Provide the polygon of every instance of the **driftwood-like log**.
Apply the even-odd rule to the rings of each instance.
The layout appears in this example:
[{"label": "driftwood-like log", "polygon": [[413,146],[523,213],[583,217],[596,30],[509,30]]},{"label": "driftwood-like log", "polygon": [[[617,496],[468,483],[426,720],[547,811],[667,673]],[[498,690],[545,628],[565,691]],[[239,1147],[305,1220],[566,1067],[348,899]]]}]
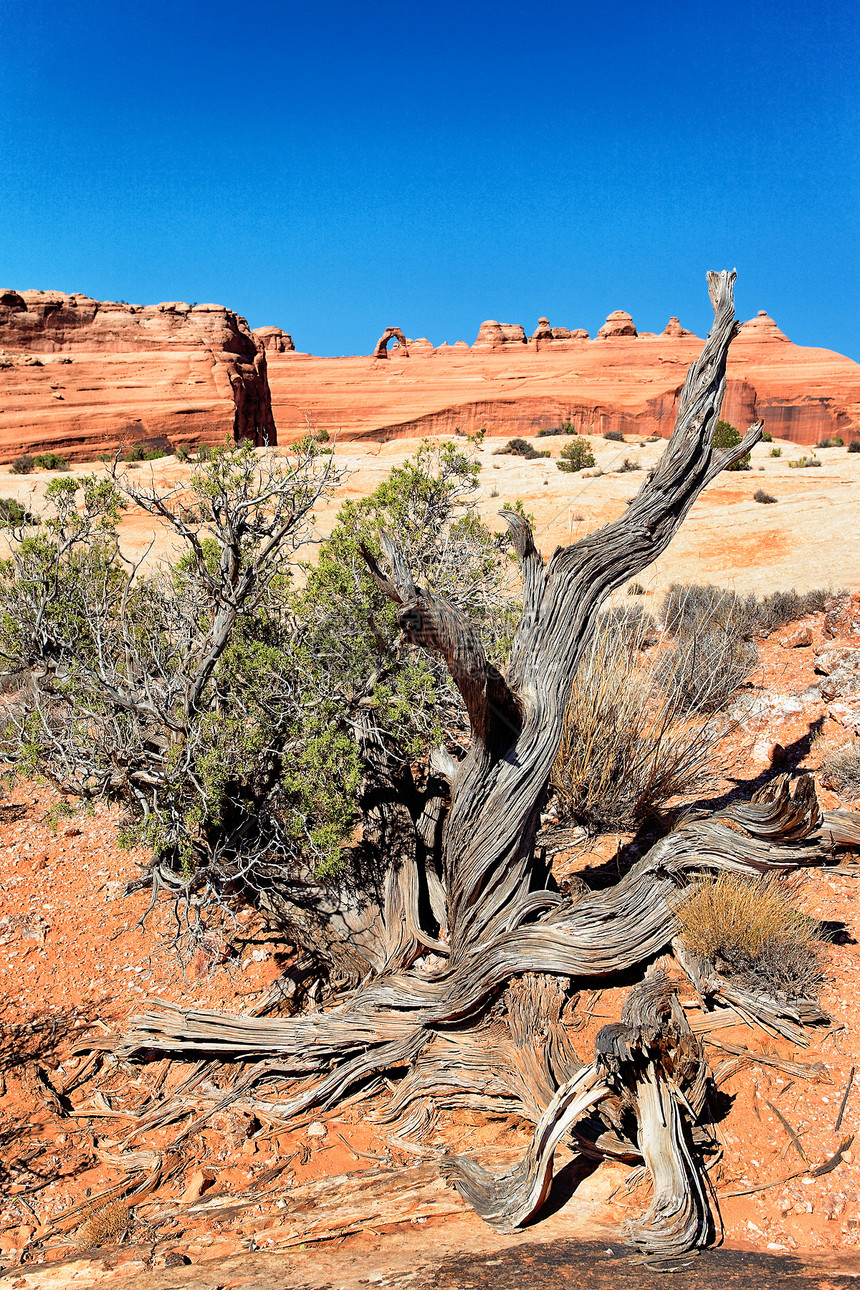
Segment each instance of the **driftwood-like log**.
[{"label": "driftwood-like log", "polygon": [[[523,611],[504,674],[490,664],[475,630],[457,609],[415,579],[393,535],[382,535],[383,557],[363,554],[380,590],[393,602],[406,637],[443,657],[468,711],[472,742],[463,760],[437,755],[432,768],[448,786],[412,825],[421,845],[399,852],[379,879],[372,912],[374,942],[359,945],[369,971],[357,989],[325,1010],[287,1018],[247,1017],[157,1003],[113,1046],[125,1056],[153,1050],[197,1058],[266,1059],[241,1082],[243,1091],[258,1079],[317,1076],[271,1112],[283,1118],[341,1099],[351,1087],[394,1070],[406,1074],[393,1098],[391,1114],[426,1124],[426,1104],[508,1106],[538,1124],[526,1160],[495,1180],[470,1162],[450,1161],[446,1167],[459,1188],[493,1222],[512,1226],[535,1214],[546,1192],[554,1146],[569,1130],[586,1151],[644,1158],[654,1182],[654,1203],[631,1235],[645,1256],[672,1260],[707,1241],[711,1226],[695,1144],[707,1075],[697,1042],[665,982],[653,976],[632,992],[622,1026],[603,1030],[592,1065],[580,1067],[564,1026],[563,1005],[580,985],[646,966],[678,934],[678,903],[693,874],[706,869],[765,874],[817,863],[838,845],[857,845],[860,827],[847,813],[821,814],[810,777],[776,780],[750,802],[732,804],[713,816],[691,818],[654,846],[613,888],[573,901],[559,893],[534,845],[572,683],[606,596],[662,554],[704,487],[759,440],[763,426],[754,424],[734,449],[716,453],[712,437],[723,399],[728,348],[737,330],[733,309],[734,272],[708,274],[715,324],[682,389],[674,432],[658,464],[622,516],[543,561],[524,518],[503,512],[524,575]],[[394,805],[379,816],[387,828],[399,818]],[[442,861],[430,861],[442,829]],[[796,1027],[809,1018],[793,1014],[781,1021]],[[627,1129],[631,1112],[639,1125],[634,1142]],[[338,915],[338,936],[345,936],[350,922]]]}]

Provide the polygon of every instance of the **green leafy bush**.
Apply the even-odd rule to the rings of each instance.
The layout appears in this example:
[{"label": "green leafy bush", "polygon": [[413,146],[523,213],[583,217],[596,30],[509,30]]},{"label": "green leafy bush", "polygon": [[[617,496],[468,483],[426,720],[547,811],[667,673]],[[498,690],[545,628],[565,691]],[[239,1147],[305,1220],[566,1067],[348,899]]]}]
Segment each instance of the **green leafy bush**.
[{"label": "green leafy bush", "polygon": [[844,440],[839,436],[822,438],[815,446],[818,449],[826,449],[834,447],[840,447],[844,446]]},{"label": "green leafy bush", "polygon": [[0,498],[0,527],[16,527],[39,524],[39,517],[13,498]]},{"label": "green leafy bush", "polygon": [[560,459],[556,464],[559,470],[572,473],[577,471],[595,466],[596,462],[588,440],[583,438],[576,438],[563,445],[560,451]]},{"label": "green leafy bush", "polygon": [[35,468],[53,471],[69,471],[69,465],[67,460],[60,455],[52,451],[49,451],[44,453],[35,455],[33,461]]},{"label": "green leafy bush", "polygon": [[124,460],[128,462],[138,462],[158,460],[167,456],[165,450],[159,447],[149,445],[145,443],[138,443],[131,448],[124,456]]},{"label": "green leafy bush", "polygon": [[775,447],[771,449],[770,454],[769,454],[771,458],[777,458],[781,457],[781,448]]},{"label": "green leafy bush", "polygon": [[563,420],[559,426],[550,428],[545,428],[537,431],[536,437],[557,436],[563,435],[574,436],[579,434],[573,422],[569,420]]},{"label": "green leafy bush", "polygon": [[[713,439],[713,445],[716,452],[726,452],[740,444],[743,437],[737,429],[726,420],[719,419],[715,428]],[[750,454],[746,453],[726,469],[733,471],[750,470]]]},{"label": "green leafy bush", "polygon": [[495,450],[494,455],[516,455],[528,460],[551,456],[551,452],[547,450],[543,451],[536,450],[533,445],[523,438],[516,438],[509,441],[506,445]]}]

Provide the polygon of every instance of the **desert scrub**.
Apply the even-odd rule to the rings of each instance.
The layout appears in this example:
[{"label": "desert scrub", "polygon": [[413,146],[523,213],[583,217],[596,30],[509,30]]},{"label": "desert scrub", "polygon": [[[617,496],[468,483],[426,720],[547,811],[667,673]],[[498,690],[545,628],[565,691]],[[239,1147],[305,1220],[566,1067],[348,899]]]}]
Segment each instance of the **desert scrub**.
[{"label": "desert scrub", "polygon": [[781,458],[781,447],[773,447],[769,454],[771,458]]},{"label": "desert scrub", "polygon": [[756,635],[764,635],[810,614],[822,611],[838,592],[828,589],[815,589],[801,594],[794,590],[772,592],[759,599],[753,594],[741,596],[732,591],[709,584],[691,584],[672,583],[665,596],[661,615],[671,635],[685,636],[716,628],[739,634],[747,640]]},{"label": "desert scrub", "polygon": [[583,469],[594,467],[596,462],[589,443],[586,439],[577,437],[561,447],[560,454],[560,460],[556,463],[558,470],[573,473]]},{"label": "desert scrub", "polygon": [[49,451],[44,453],[36,455],[33,459],[34,468],[52,471],[69,471],[69,462],[59,454],[53,451]]},{"label": "desert scrub", "polygon": [[677,909],[682,939],[687,947],[713,964],[721,973],[748,988],[784,998],[813,998],[821,987],[824,973],[819,940],[821,933],[820,924],[797,908],[797,885],[773,876],[761,878],[722,873],[715,877],[706,877],[693,884]]},{"label": "desert scrub", "polygon": [[848,453],[856,453],[860,452],[860,440],[855,439],[850,441],[848,448]]},{"label": "desert scrub", "polygon": [[793,461],[788,462],[789,468],[800,469],[820,467],[822,464],[820,460],[813,456],[807,456],[805,455]]},{"label": "desert scrub", "polygon": [[[729,422],[721,419],[717,423],[714,433],[713,444],[715,453],[723,453],[735,447],[741,443],[743,437],[737,429]],[[750,453],[747,453],[726,468],[730,471],[741,471],[750,469]]]},{"label": "desert scrub", "polygon": [[754,500],[762,504],[772,504],[776,503],[778,499],[763,489],[757,489],[754,494]]},{"label": "desert scrub", "polygon": [[737,628],[730,624],[726,627],[716,627],[682,638],[673,649],[663,654],[657,668],[657,679],[667,695],[681,712],[716,712],[726,707],[758,662],[758,652],[752,643],[744,639]]},{"label": "desert scrub", "polygon": [[827,785],[845,797],[855,799],[860,797],[860,743],[854,741],[829,754],[822,762],[821,769],[826,779]]},{"label": "desert scrub", "polygon": [[565,435],[574,436],[579,434],[573,422],[565,419],[559,426],[555,427],[541,429],[537,431],[536,437],[541,437]]},{"label": "desert scrub", "polygon": [[844,447],[844,440],[839,436],[835,436],[833,437],[826,437],[817,442],[815,446],[818,449],[827,449],[835,447]]},{"label": "desert scrub", "polygon": [[15,498],[0,498],[0,527],[18,527],[24,525],[38,525],[40,521],[38,516],[23,506]]},{"label": "desert scrub", "polygon": [[21,475],[30,474],[34,467],[34,459],[32,455],[28,454],[22,454],[13,460],[10,466],[10,473]]},{"label": "desert scrub", "polygon": [[616,430],[608,430],[602,435],[605,440],[616,442],[624,442],[623,432]]},{"label": "desert scrub", "polygon": [[562,740],[551,778],[562,823],[575,822],[595,832],[617,829],[634,829],[643,821],[656,816],[670,799],[696,792],[711,784],[714,746],[724,732],[724,723],[703,712],[691,714],[684,710],[673,693],[662,692],[655,682],[655,666],[640,661],[619,637],[616,624],[605,619],[578,670],[565,716]]},{"label": "desert scrub", "polygon": [[76,1243],[81,1250],[117,1242],[124,1236],[131,1220],[131,1213],[127,1206],[121,1202],[117,1201],[92,1210],[79,1228],[76,1235]]},{"label": "desert scrub", "polygon": [[493,455],[516,455],[528,460],[551,456],[551,452],[547,450],[540,451],[535,449],[533,445],[523,438],[516,438],[509,441],[506,445],[495,450]]},{"label": "desert scrub", "polygon": [[637,471],[641,469],[641,466],[630,458],[625,457],[621,465],[617,469],[619,473],[627,473]]},{"label": "desert scrub", "polygon": [[626,589],[626,594],[633,596],[641,596],[646,594],[645,588],[641,582],[635,581],[629,583]]}]

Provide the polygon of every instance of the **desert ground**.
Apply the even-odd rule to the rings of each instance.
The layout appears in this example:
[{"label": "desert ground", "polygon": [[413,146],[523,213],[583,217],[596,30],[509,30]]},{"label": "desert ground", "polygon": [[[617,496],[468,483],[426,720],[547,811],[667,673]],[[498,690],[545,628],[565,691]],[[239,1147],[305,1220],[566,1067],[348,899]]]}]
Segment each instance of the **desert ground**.
[{"label": "desert ground", "polygon": [[[441,1143],[499,1168],[523,1150],[531,1131],[521,1120],[443,1112],[432,1149],[379,1122],[383,1096],[284,1123],[239,1093],[225,1101],[220,1075],[202,1064],[125,1063],[98,1049],[98,1036],[123,1028],[149,997],[237,1010],[261,1010],[290,952],[255,914],[213,928],[212,952],[182,966],[170,947],[171,903],[162,897],[143,922],[151,892],[134,887],[148,856],[117,846],[115,813],[107,807],[60,817],[57,794],[42,782],[17,780],[0,800],[0,930],[4,1007],[0,1022],[0,1266],[15,1290],[55,1290],[113,1284],[135,1290],[279,1290],[298,1287],[543,1285],[666,1285],[665,1278],[630,1263],[621,1227],[648,1204],[641,1178],[622,1163],[582,1169],[561,1149],[561,1170],[544,1219],[511,1237],[486,1227],[437,1173],[434,1148]],[[808,875],[798,888],[803,907],[830,929],[823,1005],[830,1022],[808,1033],[808,1047],[743,1023],[710,1031],[691,992],[684,998],[695,1030],[697,1018],[726,1108],[711,1180],[722,1219],[724,1248],[677,1276],[675,1285],[850,1285],[860,1270],[860,1009],[857,857],[847,855]],[[712,582],[744,592],[860,587],[860,553],[855,538],[860,456],[839,447],[817,451],[820,468],[790,468],[808,449],[777,440],[754,448],[750,471],[725,474],[706,490],[666,554],[643,576],[644,602],[658,617],[662,593],[672,581]],[[750,679],[752,703],[724,735],[707,804],[750,792],[779,768],[819,771],[825,753],[853,738],[852,713],[822,697],[819,659],[827,648],[860,648],[860,599],[850,596],[759,643],[760,663]],[[479,508],[494,527],[502,504],[522,499],[544,554],[619,515],[665,445],[628,437],[625,443],[593,438],[598,473],[563,474],[555,466],[561,438],[534,440],[553,457],[529,461],[497,452],[505,440],[493,437],[475,450],[481,465]],[[316,513],[315,539],[330,531],[340,500],[368,493],[420,440],[337,444],[334,461],[345,473],[335,493]],[[600,883],[628,838],[573,839],[557,853],[556,864]],[[589,992],[574,1045],[589,1054],[597,1029],[618,1016],[625,988]],[[156,560],[169,552],[169,540],[146,515],[127,512],[121,532],[126,552]],[[49,473],[16,476],[2,469],[0,492],[40,511]],[[169,458],[139,465],[137,480],[182,485],[191,469]],[[163,1123],[158,1108],[178,1094],[188,1099],[184,1117]],[[836,792],[817,776],[823,806],[860,807]],[[776,505],[754,501],[758,488],[777,498]],[[75,466],[75,475],[105,467]]]}]

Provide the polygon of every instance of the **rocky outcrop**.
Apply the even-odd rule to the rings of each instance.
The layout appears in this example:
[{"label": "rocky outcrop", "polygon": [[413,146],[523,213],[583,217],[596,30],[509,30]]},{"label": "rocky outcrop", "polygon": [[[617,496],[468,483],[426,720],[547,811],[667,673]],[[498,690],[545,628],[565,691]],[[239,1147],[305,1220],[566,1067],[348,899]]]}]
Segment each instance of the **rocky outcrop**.
[{"label": "rocky outcrop", "polygon": [[618,310],[608,314],[605,324],[598,330],[597,337],[603,340],[638,336],[631,314]]},{"label": "rocky outcrop", "polygon": [[268,352],[281,354],[295,351],[295,346],[291,336],[280,328],[275,326],[267,326],[252,329],[252,335],[263,347]]},{"label": "rocky outcrop", "polygon": [[[680,334],[613,336],[610,344],[589,340],[584,332],[547,337],[542,323],[540,344],[526,340],[521,328],[510,343],[500,323],[483,323],[478,342],[470,348],[446,344],[419,354],[410,341],[409,381],[392,382],[386,363],[371,367],[365,359],[326,359],[295,355],[269,354],[269,376],[280,438],[289,440],[305,432],[304,409],[311,411],[315,425],[345,439],[385,440],[403,436],[468,433],[484,429],[491,435],[528,435],[570,419],[585,433],[603,434],[609,430],[645,437],[670,433],[688,366],[701,349],[701,341],[679,326]],[[742,429],[762,415],[772,436],[810,445],[828,434],[860,439],[860,365],[836,353],[772,340],[749,328],[731,347],[723,415]]]},{"label": "rocky outcrop", "polygon": [[481,324],[476,339],[471,348],[475,350],[498,350],[510,346],[522,346],[527,344],[527,339],[524,327],[519,324],[501,324],[494,320],[487,320]]},{"label": "rocky outcrop", "polygon": [[277,441],[267,374],[266,351],[243,318],[221,305],[166,302],[150,306],[98,301],[82,294],[7,290],[0,292],[0,348],[10,361],[0,366],[0,460],[10,460],[23,451],[57,450],[70,459],[87,460],[130,441],[165,440],[174,445],[219,442],[226,435],[259,443]]},{"label": "rocky outcrop", "polygon": [[387,327],[377,342],[372,357],[376,359],[388,359],[388,344],[393,339],[400,346],[400,357],[410,357],[406,337],[398,327]]},{"label": "rocky outcrop", "polygon": [[774,320],[764,310],[760,310],[755,318],[741,324],[738,340],[742,338],[749,340],[790,343],[789,339],[780,329]]},{"label": "rocky outcrop", "polygon": [[679,320],[676,316],[671,316],[661,336],[674,339],[681,338],[694,338],[694,333],[682,327]]}]

